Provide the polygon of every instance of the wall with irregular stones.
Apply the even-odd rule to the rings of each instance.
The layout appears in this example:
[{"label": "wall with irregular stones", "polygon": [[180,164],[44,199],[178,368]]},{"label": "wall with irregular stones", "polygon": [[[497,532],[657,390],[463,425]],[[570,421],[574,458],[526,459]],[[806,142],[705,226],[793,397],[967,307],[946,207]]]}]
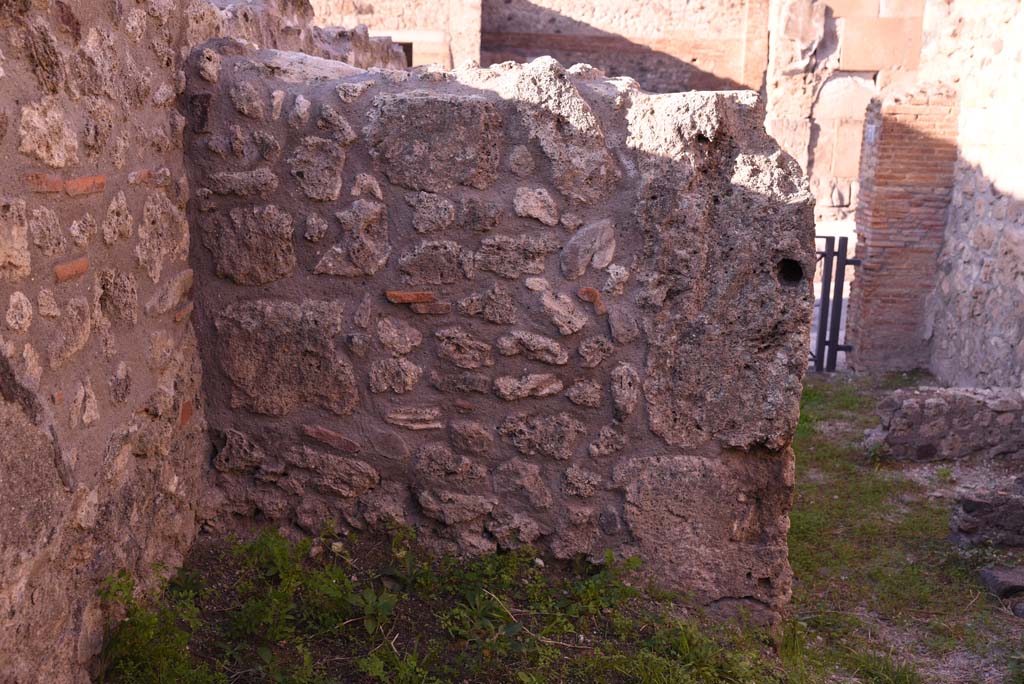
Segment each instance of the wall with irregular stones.
[{"label": "wall with irregular stones", "polygon": [[894,459],[915,461],[954,460],[972,457],[996,457],[1024,452],[1024,397],[1020,390],[1005,388],[949,388],[923,387],[910,390],[898,390],[881,402],[878,407],[886,450]]},{"label": "wall with irregular stones", "polygon": [[85,664],[98,652],[104,621],[95,592],[104,577],[125,568],[146,582],[153,580],[153,564],[177,565],[194,537],[206,427],[199,395],[200,369],[189,313],[192,273],[187,264],[189,237],[185,208],[189,193],[182,162],[183,117],[175,111],[175,98],[183,87],[179,48],[190,40],[207,38],[212,16],[198,5],[181,2],[129,3],[0,2],[0,247],[0,649],[0,682],[86,682]]},{"label": "wall with irregular stones", "polygon": [[944,247],[938,261],[938,284],[929,302],[926,334],[931,346],[930,369],[945,383],[974,386],[1024,387],[1024,179],[1020,171],[1020,161],[1024,156],[1024,141],[1019,132],[1020,112],[1024,110],[1024,48],[1019,37],[1024,34],[1024,7],[1014,0],[995,0],[981,4],[965,1],[928,3],[928,37],[923,54],[923,66],[934,78],[955,84],[960,98],[958,151]]},{"label": "wall with irregular stones", "polygon": [[186,216],[189,187],[183,165],[182,134],[185,121],[175,103],[185,84],[181,63],[191,45],[226,32],[264,43],[290,46],[367,65],[400,63],[401,49],[360,32],[310,28],[303,23],[311,13],[305,1],[235,3],[218,8],[202,0],[156,0],[134,3],[39,1],[0,1],[0,227],[0,656],[0,682],[87,682],[89,661],[99,652],[105,618],[95,593],[104,577],[126,569],[147,589],[180,562],[196,533],[211,450],[200,392],[201,370],[191,319],[193,274],[188,265],[190,234]]},{"label": "wall with irregular stones", "polygon": [[630,79],[609,79],[583,68],[566,71],[553,60],[447,72],[360,71],[328,62],[221,41],[194,54],[188,69],[186,140],[194,191],[192,253],[204,371],[222,510],[238,518],[296,525],[308,532],[411,524],[438,551],[478,553],[531,542],[561,558],[612,551],[644,557],[647,576],[685,591],[714,609],[772,616],[790,594],[786,544],[793,469],[789,443],[797,417],[814,268],[812,205],[799,169],[762,131],[755,93],[645,95]]}]

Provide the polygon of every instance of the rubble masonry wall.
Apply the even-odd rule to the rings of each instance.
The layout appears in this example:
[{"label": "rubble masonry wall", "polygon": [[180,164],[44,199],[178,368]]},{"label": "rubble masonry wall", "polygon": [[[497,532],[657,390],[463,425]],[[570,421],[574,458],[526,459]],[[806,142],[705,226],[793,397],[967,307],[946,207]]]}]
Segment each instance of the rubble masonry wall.
[{"label": "rubble masonry wall", "polygon": [[218,450],[214,460],[224,513],[317,531],[410,525],[439,552],[479,553],[529,542],[561,558],[612,552],[643,557],[647,575],[714,608],[772,614],[787,599],[790,582],[785,543],[792,482],[791,434],[796,423],[814,264],[812,206],[798,168],[762,131],[754,93],[645,94],[630,79],[608,79],[584,68],[567,71],[552,60],[452,72],[363,71],[310,58],[219,42],[195,54],[189,65],[187,155],[194,187],[192,253],[209,418]]}]

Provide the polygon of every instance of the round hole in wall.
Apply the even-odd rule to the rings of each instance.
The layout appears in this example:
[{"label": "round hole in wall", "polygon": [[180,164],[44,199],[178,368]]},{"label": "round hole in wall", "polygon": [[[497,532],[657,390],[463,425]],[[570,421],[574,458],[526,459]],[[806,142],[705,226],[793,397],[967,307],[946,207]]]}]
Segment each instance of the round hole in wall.
[{"label": "round hole in wall", "polygon": [[784,285],[793,286],[798,285],[804,279],[804,272],[800,263],[793,259],[782,259],[778,262],[777,271],[777,275],[780,283]]}]

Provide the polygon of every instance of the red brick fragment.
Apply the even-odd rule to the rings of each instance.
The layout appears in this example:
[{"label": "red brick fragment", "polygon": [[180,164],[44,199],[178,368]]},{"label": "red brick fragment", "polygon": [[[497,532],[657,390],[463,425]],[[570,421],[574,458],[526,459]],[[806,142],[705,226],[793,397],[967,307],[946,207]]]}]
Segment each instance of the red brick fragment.
[{"label": "red brick fragment", "polygon": [[350,439],[339,433],[319,425],[311,425],[307,424],[302,426],[302,432],[308,437],[325,444],[345,453],[358,453],[361,449],[360,444]]},{"label": "red brick fragment", "polygon": [[77,259],[54,266],[54,271],[56,282],[61,283],[78,277],[86,273],[89,267],[89,260],[86,255]]},{"label": "red brick fragment", "polygon": [[596,314],[602,316],[607,314],[607,309],[602,300],[600,292],[596,289],[591,287],[584,287],[579,290],[578,297],[583,301],[592,303]]},{"label": "red brick fragment", "polygon": [[414,313],[428,315],[445,315],[451,313],[452,307],[451,302],[431,302],[427,303],[414,303],[409,306]]},{"label": "red brick fragment", "polygon": [[188,318],[193,310],[194,306],[193,302],[189,301],[175,312],[174,317],[174,321],[179,323]]},{"label": "red brick fragment", "polygon": [[41,193],[59,193],[63,191],[65,186],[63,179],[58,176],[51,174],[37,173],[25,175],[25,181],[32,192]]},{"label": "red brick fragment", "polygon": [[106,176],[100,175],[95,175],[68,180],[65,184],[65,191],[70,196],[79,196],[93,194],[103,192],[106,186]]},{"label": "red brick fragment", "polygon": [[397,304],[431,303],[436,301],[435,293],[429,292],[407,291],[386,291],[385,295],[389,302]]},{"label": "red brick fragment", "polygon": [[181,407],[179,421],[179,426],[182,427],[186,426],[194,413],[194,404],[191,399],[183,402]]}]

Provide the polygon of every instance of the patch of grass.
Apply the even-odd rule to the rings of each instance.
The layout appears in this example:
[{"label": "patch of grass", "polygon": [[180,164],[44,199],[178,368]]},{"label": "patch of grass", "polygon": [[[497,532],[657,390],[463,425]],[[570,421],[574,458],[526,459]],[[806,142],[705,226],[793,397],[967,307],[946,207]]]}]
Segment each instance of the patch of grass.
[{"label": "patch of grass", "polygon": [[790,615],[776,632],[680,619],[676,594],[631,585],[626,578],[637,576],[637,560],[542,564],[530,548],[471,559],[431,558],[419,549],[410,530],[396,529],[386,538],[339,538],[328,530],[319,538],[292,542],[269,530],[242,544],[199,546],[188,566],[153,600],[138,599],[128,576],[111,577],[104,595],[112,615],[128,618],[112,626],[103,655],[101,683],[273,684],[470,684],[498,682],[517,684],[831,684],[918,684],[930,680],[920,667],[958,650],[1011,661],[1007,682],[1024,684],[1024,643],[1009,643],[1006,617],[977,584],[976,569],[1002,557],[989,549],[957,550],[948,541],[949,505],[928,498],[922,488],[862,446],[864,430],[877,426],[874,408],[879,391],[912,383],[918,376],[897,375],[880,379],[808,378],[796,433],[797,481],[790,533],[790,558],[795,578]]},{"label": "patch of grass", "polygon": [[881,391],[916,383],[921,376],[901,374],[877,378],[809,378],[804,391],[801,416],[793,446],[797,457],[797,482],[790,534],[790,559],[795,576],[792,608],[806,644],[812,645],[804,660],[816,662],[819,672],[835,669],[864,682],[923,682],[910,661],[879,652],[877,630],[879,623],[910,638],[916,660],[936,659],[957,649],[983,654],[997,641],[999,613],[983,596],[975,572],[991,556],[983,552],[961,553],[949,541],[949,503],[929,499],[919,485],[901,476],[896,466],[880,461],[863,445],[864,431],[878,425],[873,410]]},{"label": "patch of grass", "polygon": [[179,584],[190,588],[184,593],[168,591],[144,609],[124,591],[110,593],[111,602],[128,608],[131,618],[111,629],[103,682],[142,684],[146,682],[311,684],[336,681],[423,684],[494,682],[663,682],[675,684],[768,684],[785,681],[771,653],[772,641],[768,634],[729,630],[673,618],[672,594],[653,594],[629,585],[625,578],[639,567],[635,559],[616,563],[610,556],[598,567],[583,562],[543,565],[530,548],[471,559],[432,559],[417,550],[407,531],[396,532],[391,542],[324,539],[291,542],[270,530],[252,540],[198,561],[204,581],[191,570],[182,574]]}]

